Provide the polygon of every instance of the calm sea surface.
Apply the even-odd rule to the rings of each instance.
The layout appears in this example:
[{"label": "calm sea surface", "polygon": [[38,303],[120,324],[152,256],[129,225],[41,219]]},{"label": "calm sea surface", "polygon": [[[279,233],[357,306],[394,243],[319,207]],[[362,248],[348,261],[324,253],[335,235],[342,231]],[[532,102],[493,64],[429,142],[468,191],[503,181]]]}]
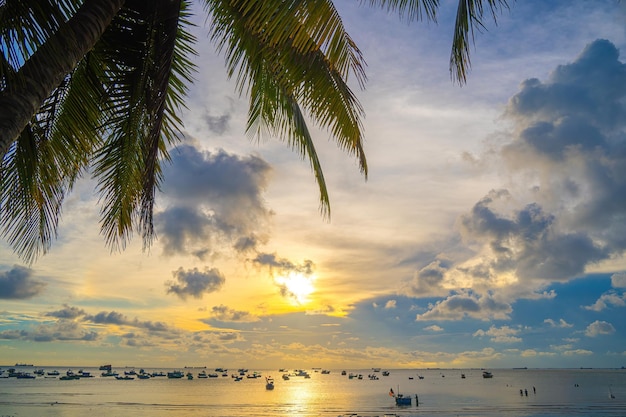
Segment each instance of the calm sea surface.
[{"label": "calm sea surface", "polygon": [[[341,375],[341,370],[332,370],[329,375],[309,370],[311,378],[293,376],[284,381],[279,370],[257,370],[264,376],[256,379],[244,378],[237,382],[231,377],[201,379],[196,376],[202,369],[183,369],[193,373],[194,380],[157,377],[145,380],[117,380],[111,377],[102,377],[98,368],[82,368],[96,377],[71,380],[40,376],[35,379],[4,378],[6,371],[0,377],[0,417],[99,417],[148,415],[152,417],[179,416],[203,417],[214,416],[260,417],[279,416],[494,416],[514,417],[571,416],[626,416],[626,370],[581,369],[575,370],[494,369],[492,379],[483,379],[481,370],[390,370],[389,377],[368,369],[346,371],[364,375],[362,380]],[[413,405],[398,407],[389,395],[390,389],[413,397]],[[275,389],[270,391],[265,388],[265,375],[275,379]],[[20,371],[31,372],[43,368],[17,367]],[[47,367],[43,371],[59,370],[62,376],[68,369]],[[166,369],[144,369],[148,372],[170,371]],[[130,368],[113,369],[122,375]],[[368,379],[369,374],[376,374],[378,380]],[[419,400],[419,407],[415,403],[415,394]]]}]

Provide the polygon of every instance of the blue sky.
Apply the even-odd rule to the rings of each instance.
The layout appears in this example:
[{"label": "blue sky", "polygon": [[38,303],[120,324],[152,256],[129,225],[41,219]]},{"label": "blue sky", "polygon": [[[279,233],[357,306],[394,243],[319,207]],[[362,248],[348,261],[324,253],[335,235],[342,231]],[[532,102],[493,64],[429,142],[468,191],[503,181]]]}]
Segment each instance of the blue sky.
[{"label": "blue sky", "polygon": [[26,266],[0,241],[0,358],[7,364],[26,362],[39,364],[96,365],[102,362],[133,366],[320,367],[618,367],[626,365],[626,327],[621,319],[626,311],[626,156],[626,65],[620,52],[626,50],[625,4],[615,1],[527,1],[514,3],[476,36],[468,82],[462,88],[451,81],[448,66],[455,2],[442,1],[437,23],[401,21],[397,16],[353,2],[336,1],[346,27],[368,61],[366,90],[356,92],[365,109],[365,146],[370,172],[365,182],[355,162],[329,141],[327,132],[312,129],[330,192],[332,216],[328,222],[319,214],[316,184],[307,164],[276,138],[250,142],[245,133],[247,99],[237,95],[207,37],[202,18],[198,18],[199,71],[188,98],[183,141],[172,154],[154,216],[159,239],[147,253],[136,239],[121,253],[110,253],[98,231],[98,205],[92,181],[81,181],[66,199],[59,236],[49,254]]}]

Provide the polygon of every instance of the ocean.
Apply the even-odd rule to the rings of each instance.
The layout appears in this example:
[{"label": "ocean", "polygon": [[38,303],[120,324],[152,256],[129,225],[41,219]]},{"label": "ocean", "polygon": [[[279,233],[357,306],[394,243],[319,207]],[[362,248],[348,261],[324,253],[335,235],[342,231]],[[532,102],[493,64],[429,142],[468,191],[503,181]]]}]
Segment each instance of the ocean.
[{"label": "ocean", "polygon": [[[113,416],[190,417],[226,416],[249,417],[292,416],[391,417],[436,416],[440,417],[473,416],[521,417],[568,416],[626,416],[626,369],[492,369],[493,377],[486,380],[479,369],[415,369],[389,370],[388,377],[371,369],[347,369],[346,376],[334,368],[327,374],[317,370],[307,370],[311,378],[291,375],[288,381],[281,378],[283,373],[293,374],[293,370],[282,372],[275,370],[255,370],[263,376],[236,381],[230,375],[203,379],[196,376],[204,369],[179,369],[193,374],[193,380],[156,377],[148,379],[117,380],[113,377],[102,377],[98,368],[81,368],[94,377],[74,380],[61,380],[57,377],[46,377],[45,373],[56,369],[64,376],[68,367],[15,367],[19,371],[32,373],[41,368],[45,374],[32,379],[7,378],[6,365],[0,377],[0,417],[109,417]],[[390,391],[412,397],[411,406],[397,406]],[[266,390],[266,376],[274,378],[274,390]],[[112,368],[122,375],[131,368]],[[145,368],[146,373],[171,370]],[[350,373],[362,375],[362,379],[348,377]]]}]

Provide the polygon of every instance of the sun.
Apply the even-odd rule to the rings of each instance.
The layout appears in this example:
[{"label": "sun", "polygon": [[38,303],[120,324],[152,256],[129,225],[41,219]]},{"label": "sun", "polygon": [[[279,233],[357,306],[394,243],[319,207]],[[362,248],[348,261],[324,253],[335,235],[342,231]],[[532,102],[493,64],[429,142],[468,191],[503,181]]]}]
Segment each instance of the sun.
[{"label": "sun", "polygon": [[286,276],[281,276],[276,278],[276,283],[280,286],[282,294],[293,299],[299,304],[303,304],[309,301],[309,295],[314,292],[314,288],[313,284],[314,278],[313,276],[307,276],[300,273],[291,272]]}]

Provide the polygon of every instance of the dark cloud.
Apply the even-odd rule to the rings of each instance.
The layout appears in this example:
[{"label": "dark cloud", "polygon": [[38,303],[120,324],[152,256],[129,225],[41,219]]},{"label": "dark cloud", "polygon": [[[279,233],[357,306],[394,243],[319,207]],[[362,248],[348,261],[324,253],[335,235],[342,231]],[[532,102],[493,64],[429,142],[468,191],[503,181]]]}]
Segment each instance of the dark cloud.
[{"label": "dark cloud", "polygon": [[502,320],[509,319],[509,315],[512,311],[510,304],[496,299],[490,295],[481,295],[470,293],[458,293],[450,296],[434,304],[429,305],[428,309],[425,313],[416,315],[416,321],[460,320],[466,318],[471,318],[484,320],[493,319],[497,319]]},{"label": "dark cloud", "polygon": [[216,268],[207,268],[202,272],[195,268],[191,270],[184,271],[182,267],[172,273],[175,280],[166,282],[167,290],[167,294],[172,293],[178,295],[181,299],[185,299],[189,296],[200,299],[204,293],[209,293],[219,291],[225,282],[223,275]]},{"label": "dark cloud", "polygon": [[600,261],[608,256],[606,250],[596,244],[589,236],[582,232],[562,233],[555,224],[555,216],[543,212],[537,204],[530,204],[524,208],[514,212],[510,218],[506,218],[492,210],[490,205],[495,197],[489,195],[475,205],[471,213],[461,217],[462,234],[472,239],[488,244],[492,251],[493,258],[489,266],[485,271],[502,272],[513,270],[519,278],[536,278],[554,280],[568,279],[583,274],[587,263]]},{"label": "dark cloud", "polygon": [[86,315],[85,311],[76,307],[72,307],[64,303],[63,309],[51,312],[44,314],[48,317],[53,317],[61,319],[67,319],[71,320]]},{"label": "dark cloud", "polygon": [[241,311],[232,309],[224,305],[218,306],[213,306],[211,310],[211,319],[228,322],[253,322],[260,321],[258,317],[246,311]]},{"label": "dark cloud", "polygon": [[254,156],[242,157],[220,150],[214,153],[200,151],[192,145],[185,144],[172,151],[171,163],[164,168],[164,180],[160,197],[165,200],[165,209],[155,215],[155,221],[165,254],[189,253],[203,257],[208,255],[216,242],[230,241],[235,250],[249,250],[252,244],[257,244],[259,234],[263,234],[268,219],[272,212],[266,208],[262,195],[268,183],[271,167],[261,158]]},{"label": "dark cloud", "polygon": [[17,265],[16,264],[13,268],[5,272],[0,272],[0,299],[29,299],[41,293],[47,284],[33,278],[33,270]]},{"label": "dark cloud", "polygon": [[89,321],[98,324],[108,324],[123,325],[128,323],[126,316],[120,313],[114,311],[108,312],[103,311],[94,315],[86,315],[84,319],[85,321]]},{"label": "dark cloud", "polygon": [[445,275],[446,273],[453,264],[449,261],[439,259],[432,262],[415,273],[414,277],[409,284],[409,294],[416,296],[436,295],[442,292],[447,293],[443,286]]},{"label": "dark cloud", "polygon": [[219,135],[223,134],[227,131],[229,127],[229,123],[231,119],[231,114],[226,114],[218,116],[211,115],[207,113],[204,118],[210,131]]},{"label": "dark cloud", "polygon": [[96,341],[99,337],[97,332],[83,328],[80,324],[74,321],[66,320],[61,320],[48,325],[40,325],[32,330],[12,330],[0,332],[0,339],[10,339],[40,342],[67,341]]},{"label": "dark cloud", "polygon": [[260,253],[251,261],[256,265],[269,267],[273,273],[282,275],[294,272],[309,276],[314,272],[315,264],[310,260],[304,260],[302,264],[296,264],[285,258],[279,258],[276,254]]}]

